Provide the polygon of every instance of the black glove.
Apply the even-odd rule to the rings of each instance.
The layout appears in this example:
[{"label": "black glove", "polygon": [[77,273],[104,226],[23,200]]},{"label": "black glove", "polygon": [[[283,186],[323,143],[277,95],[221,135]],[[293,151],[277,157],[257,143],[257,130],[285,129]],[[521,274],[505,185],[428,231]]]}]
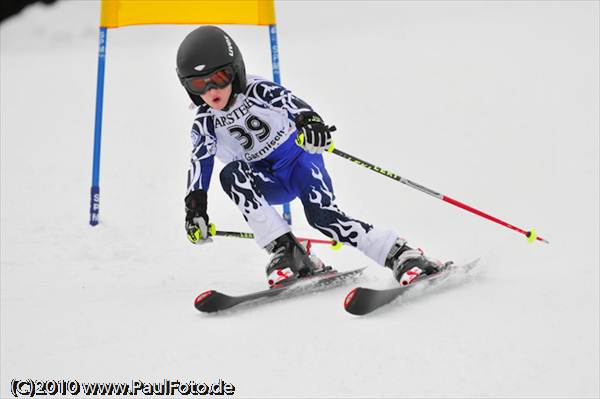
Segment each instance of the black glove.
[{"label": "black glove", "polygon": [[194,244],[202,244],[212,242],[210,236],[213,225],[209,224],[209,218],[207,214],[207,193],[202,190],[196,190],[191,192],[185,197],[186,221],[185,225],[188,239]]},{"label": "black glove", "polygon": [[296,125],[298,132],[295,143],[309,153],[321,153],[333,147],[333,141],[330,130],[323,122],[322,118],[317,113],[310,111],[299,114],[296,120]]}]

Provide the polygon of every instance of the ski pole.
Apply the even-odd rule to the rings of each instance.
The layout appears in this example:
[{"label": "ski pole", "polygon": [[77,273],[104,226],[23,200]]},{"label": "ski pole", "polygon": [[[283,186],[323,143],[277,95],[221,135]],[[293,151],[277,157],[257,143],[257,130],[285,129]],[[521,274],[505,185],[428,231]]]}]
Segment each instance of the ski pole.
[{"label": "ski pole", "polygon": [[[209,232],[211,236],[215,236],[230,237],[248,239],[253,239],[255,238],[254,234],[249,232],[227,231],[213,229]],[[334,240],[329,240],[317,239],[301,237],[296,237],[300,242],[307,241],[309,245],[314,244],[330,244],[332,249],[337,249],[341,248],[342,244]]]},{"label": "ski pole", "polygon": [[[371,163],[367,162],[347,153],[337,149],[332,145],[327,151],[353,162],[370,170],[385,176],[444,201],[458,207],[501,225],[518,232],[526,236],[529,242],[533,242],[536,240],[549,244],[549,241],[537,235],[536,229],[531,229],[527,231],[506,222],[500,219],[488,214],[450,197],[437,192],[382,168]],[[331,126],[329,131],[336,131],[335,126]]]}]

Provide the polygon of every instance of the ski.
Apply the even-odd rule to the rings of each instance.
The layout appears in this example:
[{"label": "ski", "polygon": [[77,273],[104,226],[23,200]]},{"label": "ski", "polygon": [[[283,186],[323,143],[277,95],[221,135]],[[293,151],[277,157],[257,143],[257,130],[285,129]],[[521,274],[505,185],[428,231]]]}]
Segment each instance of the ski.
[{"label": "ski", "polygon": [[204,292],[197,296],[194,302],[195,308],[201,312],[210,313],[224,310],[245,303],[253,302],[263,298],[280,297],[287,297],[291,294],[310,292],[325,288],[329,288],[337,286],[345,281],[358,276],[366,269],[364,267],[344,272],[340,272],[333,270],[324,272],[311,276],[299,279],[289,284],[239,296],[233,296],[225,294],[215,290],[209,290]]},{"label": "ski", "polygon": [[373,289],[358,287],[349,292],[344,301],[345,310],[350,313],[356,315],[365,315],[379,308],[406,293],[418,287],[427,287],[440,284],[448,279],[457,272],[460,271],[467,273],[477,265],[479,259],[477,259],[462,265],[457,265],[452,262],[446,263],[439,273],[428,275],[419,278],[409,285],[396,287],[388,289]]}]

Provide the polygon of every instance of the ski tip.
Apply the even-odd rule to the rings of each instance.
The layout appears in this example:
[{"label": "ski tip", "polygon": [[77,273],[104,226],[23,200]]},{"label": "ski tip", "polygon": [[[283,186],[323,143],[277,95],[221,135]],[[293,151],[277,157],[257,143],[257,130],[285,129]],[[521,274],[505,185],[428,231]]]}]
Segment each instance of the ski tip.
[{"label": "ski tip", "polygon": [[356,294],[358,288],[353,288],[346,296],[344,302],[344,307],[347,312]]},{"label": "ski tip", "polygon": [[349,292],[345,298],[344,303],[345,310],[349,313],[357,316],[361,316],[366,314],[373,310],[374,308],[370,302],[366,300],[364,294],[368,294],[373,292],[373,290],[366,288],[360,287],[356,287]]},{"label": "ski tip", "polygon": [[214,291],[213,290],[209,290],[200,294],[195,298],[194,305],[198,310],[203,310],[201,304],[202,306],[202,302],[212,295]]}]

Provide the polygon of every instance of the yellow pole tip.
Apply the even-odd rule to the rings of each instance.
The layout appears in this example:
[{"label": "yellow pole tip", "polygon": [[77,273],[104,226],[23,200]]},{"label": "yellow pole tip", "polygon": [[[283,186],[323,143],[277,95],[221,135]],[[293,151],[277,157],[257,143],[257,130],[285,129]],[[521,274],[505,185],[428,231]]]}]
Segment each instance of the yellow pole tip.
[{"label": "yellow pole tip", "polygon": [[529,243],[533,243],[537,238],[537,233],[535,229],[531,229],[528,233],[528,241]]},{"label": "yellow pole tip", "polygon": [[342,248],[343,244],[341,242],[335,241],[331,244],[331,248],[334,250],[338,250]]}]

